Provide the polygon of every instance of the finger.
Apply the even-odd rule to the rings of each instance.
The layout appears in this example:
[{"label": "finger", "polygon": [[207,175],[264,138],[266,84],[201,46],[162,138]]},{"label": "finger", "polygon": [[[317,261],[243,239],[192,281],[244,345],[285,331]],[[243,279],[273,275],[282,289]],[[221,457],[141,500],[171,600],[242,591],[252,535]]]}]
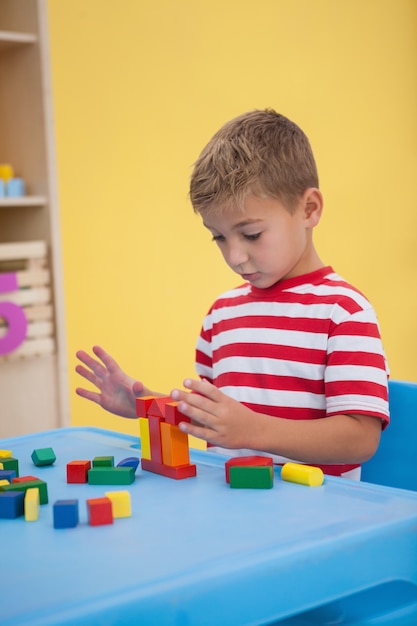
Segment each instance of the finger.
[{"label": "finger", "polygon": [[101,379],[93,372],[89,369],[87,369],[81,365],[77,365],[75,369],[76,372],[95,386],[99,388],[100,388]]},{"label": "finger", "polygon": [[220,396],[220,392],[214,385],[210,383],[206,380],[185,379],[183,385],[188,389],[189,389],[195,393],[202,395],[213,401],[218,401]]},{"label": "finger", "polygon": [[120,369],[118,364],[113,357],[112,357],[101,347],[96,344],[93,348],[93,353],[100,359],[107,369],[111,372],[116,369]]},{"label": "finger", "polygon": [[214,443],[216,433],[212,429],[200,426],[186,422],[180,422],[179,427],[181,431],[185,433],[196,437],[204,440],[210,443]]},{"label": "finger", "polygon": [[101,403],[101,395],[95,392],[86,389],[80,388],[76,388],[76,394],[86,399],[96,403],[100,405]]},{"label": "finger", "polygon": [[[106,368],[89,354],[83,351],[77,351],[76,355],[80,361],[94,372],[96,376],[100,378],[104,378],[107,373]],[[76,366],[84,372],[87,370],[81,366]],[[81,371],[77,372],[81,374]]]}]

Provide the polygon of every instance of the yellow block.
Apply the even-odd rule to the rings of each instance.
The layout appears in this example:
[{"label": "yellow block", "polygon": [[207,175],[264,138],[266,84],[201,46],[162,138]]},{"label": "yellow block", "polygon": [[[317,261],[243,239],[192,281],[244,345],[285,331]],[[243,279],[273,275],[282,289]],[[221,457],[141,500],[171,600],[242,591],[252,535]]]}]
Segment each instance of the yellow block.
[{"label": "yellow block", "polygon": [[9,485],[10,483],[9,481],[5,479],[1,479],[0,482],[0,487],[2,486]]},{"label": "yellow block", "polygon": [[289,463],[284,464],[281,471],[281,478],[286,481],[293,482],[309,486],[321,486],[324,480],[324,476],[323,472],[320,468],[312,466],[288,462]]},{"label": "yellow block", "polygon": [[149,423],[147,418],[140,417],[139,420],[140,437],[141,441],[142,458],[150,460],[151,458],[150,436],[149,431]]},{"label": "yellow block", "polygon": [[26,521],[34,521],[38,520],[39,512],[40,499],[39,498],[39,490],[36,486],[35,488],[30,488],[26,490],[24,502],[24,513]]},{"label": "yellow block", "polygon": [[6,458],[11,458],[12,456],[12,451],[8,450],[1,450],[0,448],[0,459],[1,457]]},{"label": "yellow block", "polygon": [[130,493],[127,491],[118,491],[116,492],[106,492],[105,496],[111,500],[113,518],[131,517],[131,502]]}]

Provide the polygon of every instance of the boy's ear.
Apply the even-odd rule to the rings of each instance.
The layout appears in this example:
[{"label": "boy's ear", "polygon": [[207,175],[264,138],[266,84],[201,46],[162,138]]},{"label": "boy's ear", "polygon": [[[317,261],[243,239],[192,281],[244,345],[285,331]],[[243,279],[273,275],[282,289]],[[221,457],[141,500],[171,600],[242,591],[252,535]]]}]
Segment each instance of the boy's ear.
[{"label": "boy's ear", "polygon": [[302,197],[302,204],[304,212],[305,217],[308,223],[307,225],[312,228],[316,226],[319,222],[322,214],[323,208],[323,197],[319,189],[313,187],[307,189],[304,193]]}]

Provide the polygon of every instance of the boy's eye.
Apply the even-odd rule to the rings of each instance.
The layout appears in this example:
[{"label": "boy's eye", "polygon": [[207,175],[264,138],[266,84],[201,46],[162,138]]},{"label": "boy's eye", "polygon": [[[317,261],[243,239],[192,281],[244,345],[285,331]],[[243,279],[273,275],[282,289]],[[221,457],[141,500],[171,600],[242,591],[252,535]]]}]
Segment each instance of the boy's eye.
[{"label": "boy's eye", "polygon": [[212,240],[212,241],[216,242],[220,242],[224,241],[224,236],[222,235],[213,235]]},{"label": "boy's eye", "polygon": [[254,241],[258,239],[261,235],[260,231],[259,233],[249,234],[245,234],[244,236],[246,239],[250,241]]}]

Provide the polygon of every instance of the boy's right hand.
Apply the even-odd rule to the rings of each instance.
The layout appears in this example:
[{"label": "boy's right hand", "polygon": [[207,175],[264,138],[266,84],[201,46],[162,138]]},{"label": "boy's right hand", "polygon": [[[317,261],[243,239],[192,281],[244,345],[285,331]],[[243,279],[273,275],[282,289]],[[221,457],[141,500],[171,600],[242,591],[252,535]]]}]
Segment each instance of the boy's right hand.
[{"label": "boy's right hand", "polygon": [[96,387],[99,391],[93,391],[80,387],[76,388],[76,393],[80,396],[98,404],[104,409],[116,415],[128,418],[136,418],[136,396],[151,395],[141,382],[135,380],[127,375],[107,352],[99,346],[93,346],[93,353],[95,358],[83,350],[77,351],[76,356],[82,364],[78,364],[75,369],[77,373]]}]

